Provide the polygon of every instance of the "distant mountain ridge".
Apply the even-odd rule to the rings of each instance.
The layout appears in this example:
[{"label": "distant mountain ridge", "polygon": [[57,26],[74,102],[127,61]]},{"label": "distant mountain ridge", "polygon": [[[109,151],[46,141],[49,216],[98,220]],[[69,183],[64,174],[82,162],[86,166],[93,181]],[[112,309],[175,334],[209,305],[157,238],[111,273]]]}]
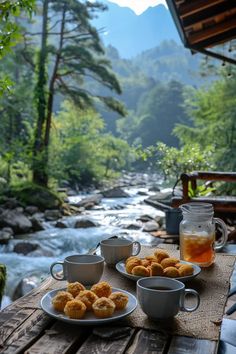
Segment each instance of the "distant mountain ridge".
[{"label": "distant mountain ridge", "polygon": [[111,45],[117,48],[122,58],[131,58],[148,49],[158,46],[163,41],[173,39],[175,42],[180,43],[179,36],[168,9],[163,5],[159,5],[155,7],[150,7],[140,15],[136,15],[130,8],[119,6],[106,0],[101,1],[108,6],[108,10],[99,14],[99,17],[93,21],[93,22],[97,29],[102,29],[103,31],[100,36],[105,45]]}]

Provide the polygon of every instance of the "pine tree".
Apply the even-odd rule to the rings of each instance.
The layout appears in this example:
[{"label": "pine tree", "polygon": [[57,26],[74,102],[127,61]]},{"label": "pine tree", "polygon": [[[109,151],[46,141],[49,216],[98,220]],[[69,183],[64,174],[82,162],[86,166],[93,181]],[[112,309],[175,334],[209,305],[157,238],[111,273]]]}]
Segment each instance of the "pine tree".
[{"label": "pine tree", "polygon": [[124,107],[120,102],[109,96],[102,96],[98,94],[84,85],[83,86],[85,77],[92,81],[95,80],[116,93],[121,93],[120,85],[111,70],[109,61],[104,56],[104,50],[99,37],[97,30],[91,25],[91,21],[94,17],[97,10],[103,11],[107,8],[99,3],[95,2],[71,0],[43,0],[43,15],[41,39],[41,45],[38,63],[38,78],[36,88],[36,94],[38,113],[36,128],[34,149],[33,176],[33,181],[47,187],[48,179],[48,151],[52,119],[53,106],[55,93],[70,98],[82,109],[93,106],[99,101],[105,104],[106,106],[122,115],[125,114]]}]

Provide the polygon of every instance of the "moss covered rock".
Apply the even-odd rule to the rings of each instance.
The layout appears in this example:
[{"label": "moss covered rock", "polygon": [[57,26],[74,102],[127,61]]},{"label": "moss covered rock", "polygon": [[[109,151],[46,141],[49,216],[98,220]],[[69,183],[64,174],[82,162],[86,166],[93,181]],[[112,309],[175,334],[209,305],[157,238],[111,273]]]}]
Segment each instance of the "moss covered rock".
[{"label": "moss covered rock", "polygon": [[51,190],[35,184],[26,184],[28,185],[23,185],[15,186],[11,187],[11,189],[10,194],[26,206],[28,205],[32,205],[36,206],[41,210],[50,209],[54,209],[59,207],[62,205],[62,201],[60,197],[53,191]]}]

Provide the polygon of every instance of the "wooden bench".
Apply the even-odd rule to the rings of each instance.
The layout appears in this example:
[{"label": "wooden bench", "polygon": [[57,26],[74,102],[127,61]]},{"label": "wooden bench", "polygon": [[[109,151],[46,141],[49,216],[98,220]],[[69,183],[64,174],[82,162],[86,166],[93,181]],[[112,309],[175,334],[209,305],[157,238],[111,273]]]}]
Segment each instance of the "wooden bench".
[{"label": "wooden bench", "polygon": [[236,196],[210,196],[204,197],[200,196],[196,197],[189,197],[189,185],[194,193],[197,189],[197,181],[199,180],[207,182],[208,181],[214,182],[215,181],[232,182],[236,183],[236,172],[214,172],[196,171],[191,173],[185,173],[181,174],[182,190],[182,196],[176,196],[172,198],[172,207],[178,207],[182,204],[190,202],[201,202],[210,203],[213,205],[214,209],[217,214],[231,214],[236,213]]}]

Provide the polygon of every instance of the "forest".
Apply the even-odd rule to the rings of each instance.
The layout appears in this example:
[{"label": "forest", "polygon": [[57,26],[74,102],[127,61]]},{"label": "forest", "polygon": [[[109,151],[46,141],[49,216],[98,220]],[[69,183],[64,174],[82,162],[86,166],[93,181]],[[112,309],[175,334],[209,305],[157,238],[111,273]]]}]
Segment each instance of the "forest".
[{"label": "forest", "polygon": [[31,0],[20,0],[15,3],[4,1],[0,6],[1,27],[0,44],[0,87],[1,101],[0,105],[1,119],[0,144],[0,193],[15,192],[28,186],[37,186],[54,190],[62,185],[65,181],[75,188],[97,186],[107,179],[114,179],[124,170],[157,171],[170,181],[180,173],[198,169],[234,171],[236,167],[236,102],[235,98],[236,82],[235,69],[204,59],[195,57],[173,41],[165,41],[155,48],[145,51],[131,59],[122,59],[117,49],[112,46],[104,47],[99,32],[92,24],[92,20],[107,8],[103,3],[72,0],[47,0],[35,2]]}]

